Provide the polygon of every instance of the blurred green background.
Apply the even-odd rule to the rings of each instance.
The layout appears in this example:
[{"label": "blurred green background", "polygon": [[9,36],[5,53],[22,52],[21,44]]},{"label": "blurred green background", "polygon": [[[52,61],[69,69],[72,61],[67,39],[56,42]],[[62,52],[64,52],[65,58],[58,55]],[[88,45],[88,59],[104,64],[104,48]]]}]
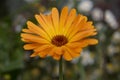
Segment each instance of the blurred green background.
[{"label": "blurred green background", "polygon": [[41,12],[46,14],[50,12],[52,7],[56,7],[60,10],[61,10],[63,6],[68,6],[70,10],[72,8],[76,8],[78,13],[80,13],[89,17],[89,20],[93,20],[94,24],[98,31],[98,36],[97,34],[96,38],[99,39],[99,44],[95,46],[90,46],[84,49],[82,53],[80,58],[77,58],[70,62],[64,61],[64,80],[120,80],[120,0],[1,0],[0,5],[0,80],[58,80],[59,75],[58,77],[59,72],[58,70],[59,66],[58,65],[58,61],[54,60],[50,57],[44,59],[38,58],[40,57],[30,58],[29,55],[33,52],[31,51],[26,51],[22,48],[24,43],[20,40],[20,37],[21,29],[26,27],[26,20],[30,20],[36,23],[36,21],[34,17],[34,15],[39,13]]}]

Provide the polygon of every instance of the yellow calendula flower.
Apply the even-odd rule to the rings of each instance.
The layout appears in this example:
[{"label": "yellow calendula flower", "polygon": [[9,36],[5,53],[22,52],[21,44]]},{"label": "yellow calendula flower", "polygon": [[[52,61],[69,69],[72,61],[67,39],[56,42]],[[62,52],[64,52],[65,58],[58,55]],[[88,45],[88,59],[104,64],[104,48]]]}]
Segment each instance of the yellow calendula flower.
[{"label": "yellow calendula flower", "polygon": [[76,57],[80,56],[80,52],[81,52],[83,48],[89,45],[94,45],[98,43],[98,40],[91,38],[91,36],[93,36],[97,34],[96,30],[92,24],[92,22],[87,20],[87,17],[80,14],[77,15],[75,9],[72,9],[69,13],[68,11],[68,7],[64,7],[61,12],[61,14],[60,15],[57,9],[58,8],[52,8],[51,14],[47,15],[41,14],[42,13],[35,15],[36,20],[38,21],[39,25],[36,25],[30,21],[27,22],[28,29],[25,29],[21,30],[25,33],[21,33],[22,41],[28,43],[24,45],[24,49],[27,50],[33,50],[34,52],[31,56],[31,57],[40,56],[41,58],[45,58],[47,56],[52,56],[55,60],[59,60],[63,57],[65,60],[69,61]]}]

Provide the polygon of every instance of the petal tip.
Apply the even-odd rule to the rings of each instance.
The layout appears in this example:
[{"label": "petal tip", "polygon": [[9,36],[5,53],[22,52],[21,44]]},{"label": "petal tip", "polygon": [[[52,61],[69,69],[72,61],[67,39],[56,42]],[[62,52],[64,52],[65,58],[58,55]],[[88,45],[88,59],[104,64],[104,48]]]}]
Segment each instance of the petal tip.
[{"label": "petal tip", "polygon": [[64,6],[63,9],[68,9],[68,7],[66,6]]},{"label": "petal tip", "polygon": [[28,24],[26,25],[30,25],[31,21],[27,21],[26,23]]},{"label": "petal tip", "polygon": [[96,40],[96,44],[100,43],[98,42],[100,41]]},{"label": "petal tip", "polygon": [[22,34],[21,32],[20,37],[23,37],[23,33]]},{"label": "petal tip", "polygon": [[31,55],[29,56],[31,57],[36,57],[38,55],[33,54]]},{"label": "petal tip", "polygon": [[58,8],[54,7],[53,6],[52,10],[56,10]]},{"label": "petal tip", "polygon": [[58,9],[55,7],[52,8],[52,13],[58,12]]},{"label": "petal tip", "polygon": [[37,14],[35,14],[35,18],[38,18],[40,16]]}]

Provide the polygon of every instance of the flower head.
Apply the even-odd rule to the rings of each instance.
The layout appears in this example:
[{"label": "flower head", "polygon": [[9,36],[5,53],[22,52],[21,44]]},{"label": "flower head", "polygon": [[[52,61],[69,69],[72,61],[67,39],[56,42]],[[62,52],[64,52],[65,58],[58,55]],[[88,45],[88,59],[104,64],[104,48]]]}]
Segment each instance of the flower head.
[{"label": "flower head", "polygon": [[28,29],[25,29],[21,30],[25,33],[21,33],[22,41],[28,43],[24,45],[24,49],[27,50],[32,50],[35,52],[30,56],[32,57],[39,56],[43,58],[44,58],[47,56],[51,56],[55,59],[58,60],[63,57],[65,60],[69,61],[76,57],[80,56],[80,52],[81,52],[83,48],[89,45],[94,45],[98,43],[98,40],[91,38],[91,36],[93,36],[97,34],[96,30],[92,24],[92,22],[87,20],[87,17],[80,14],[77,15],[75,9],[72,9],[68,14],[68,7],[64,7],[61,12],[61,14],[60,15],[57,9],[58,8],[52,8],[52,10],[51,14],[47,15],[40,14],[36,15],[35,16],[36,20],[38,21],[39,25],[36,25],[30,21],[27,22]]}]

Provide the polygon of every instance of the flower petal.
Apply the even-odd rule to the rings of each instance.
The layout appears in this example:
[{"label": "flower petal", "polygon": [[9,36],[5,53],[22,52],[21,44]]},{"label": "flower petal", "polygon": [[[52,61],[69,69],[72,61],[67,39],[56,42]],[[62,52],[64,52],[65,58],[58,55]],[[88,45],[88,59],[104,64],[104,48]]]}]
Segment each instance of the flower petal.
[{"label": "flower petal", "polygon": [[[87,45],[93,45],[98,44],[98,40],[96,39],[84,39],[83,41],[87,43],[89,44]],[[82,41],[81,40],[81,42],[82,42]]]},{"label": "flower petal", "polygon": [[65,51],[64,55],[63,53],[63,58],[68,61],[71,61],[73,59],[69,52],[67,51]]},{"label": "flower petal", "polygon": [[34,50],[35,52],[39,52],[44,50],[52,48],[52,45],[48,44],[44,45],[42,45],[38,47],[35,49]]},{"label": "flower petal", "polygon": [[35,52],[31,54],[30,57],[34,57],[38,56],[38,53]]},{"label": "flower petal", "polygon": [[51,36],[49,28],[43,19],[41,15],[35,15],[35,19],[36,18],[38,22],[47,34],[51,39]]},{"label": "flower petal", "polygon": [[60,60],[61,56],[56,54],[54,54],[53,57],[55,60]]},{"label": "flower petal", "polygon": [[[39,47],[35,49],[34,48],[34,52],[31,56],[31,57],[40,56],[42,58],[46,58],[44,57],[49,56],[49,51],[50,53],[52,48],[53,50],[53,47],[48,47],[47,45],[43,45]],[[39,49],[39,50],[38,51],[38,49]]]},{"label": "flower petal", "polygon": [[79,32],[72,37],[69,41],[70,42],[72,42],[80,40],[87,37],[92,36],[97,34],[97,32],[93,32],[97,30],[95,29],[90,29],[92,30],[88,30]]},{"label": "flower petal", "polygon": [[40,14],[45,23],[49,28],[49,33],[51,36],[52,38],[55,34],[55,30],[53,25],[52,22],[51,17],[52,19],[51,15],[48,15],[46,16],[42,14]]},{"label": "flower petal", "polygon": [[65,49],[71,56],[73,58],[80,56],[80,52],[82,51],[81,47],[74,48],[72,47],[66,47],[65,45]]},{"label": "flower petal", "polygon": [[52,11],[52,19],[55,30],[58,35],[58,33],[59,21],[59,13],[57,9],[58,8],[53,8]]},{"label": "flower petal", "polygon": [[84,39],[79,41],[66,44],[66,46],[68,46],[72,48],[80,48],[78,47],[83,48],[89,45],[94,45],[98,43],[98,40],[97,39],[87,38],[89,39]]},{"label": "flower petal", "polygon": [[67,18],[66,23],[64,27],[65,28],[63,32],[64,32],[64,35],[67,35],[65,34],[69,31],[68,30],[76,16],[76,10],[74,9],[72,9],[69,14]]},{"label": "flower petal", "polygon": [[50,40],[50,39],[46,32],[38,26],[31,22],[32,21],[27,21],[28,29],[29,27],[30,31],[34,33],[39,35],[48,40]]},{"label": "flower petal", "polygon": [[25,44],[24,47],[25,50],[31,50],[36,48],[37,47],[41,45],[39,44],[32,43],[30,44]]},{"label": "flower petal", "polygon": [[62,55],[63,53],[63,48],[61,47],[55,47],[54,50],[55,53],[59,55]]},{"label": "flower petal", "polygon": [[[79,22],[80,21],[78,25],[74,26],[72,27],[74,27],[71,32],[69,36],[70,39],[72,35],[73,36],[80,31],[93,29],[94,27],[90,24],[88,25],[86,21],[87,21],[87,18],[81,15],[80,19]],[[79,21],[77,21],[77,22],[78,22]]]},{"label": "flower petal", "polygon": [[62,30],[65,25],[65,22],[67,18],[68,14],[68,7],[64,7],[61,12],[60,19],[60,25],[59,23],[60,27],[59,25],[60,35],[62,32]]},{"label": "flower petal", "polygon": [[38,36],[33,35],[24,33],[21,33],[21,37],[24,39],[28,40],[32,42],[36,42],[42,44],[46,44],[50,43],[50,42]]},{"label": "flower petal", "polygon": [[45,58],[47,56],[49,56],[49,52],[51,52],[51,48],[52,49],[54,48],[50,46],[50,47],[43,49],[43,51],[40,51],[39,54],[40,57]]},{"label": "flower petal", "polygon": [[22,29],[22,32],[29,33],[34,33],[32,32],[28,29]]},{"label": "flower petal", "polygon": [[77,17],[76,15],[76,17],[72,24],[69,28],[67,33],[66,36],[69,37],[69,34],[70,36],[73,31],[75,27],[76,29],[76,25],[77,27],[80,22],[81,16],[79,13]]},{"label": "flower petal", "polygon": [[38,55],[42,58],[45,58],[48,54],[48,52],[42,52],[44,51],[40,52]]}]

